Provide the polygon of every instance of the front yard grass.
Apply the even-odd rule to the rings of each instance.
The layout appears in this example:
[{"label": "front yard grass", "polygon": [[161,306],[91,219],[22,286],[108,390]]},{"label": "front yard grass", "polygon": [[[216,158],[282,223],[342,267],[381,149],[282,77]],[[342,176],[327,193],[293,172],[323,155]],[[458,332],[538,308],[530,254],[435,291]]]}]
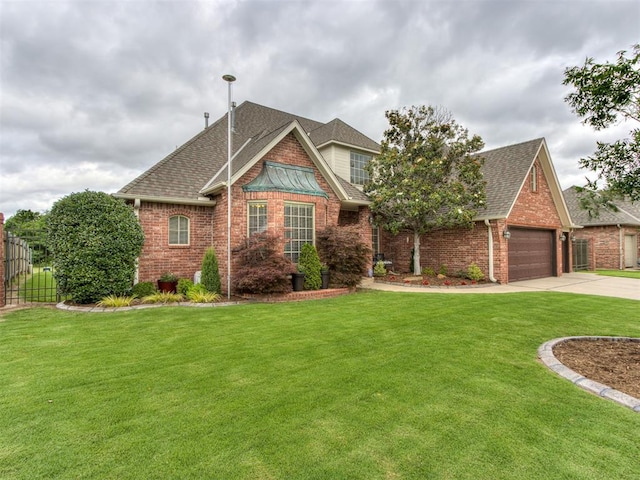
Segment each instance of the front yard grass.
[{"label": "front yard grass", "polygon": [[599,275],[617,277],[631,278],[640,279],[640,270],[607,270],[601,269],[603,270],[597,270],[593,272]]},{"label": "front yard grass", "polygon": [[0,478],[227,479],[459,479],[636,478],[640,468],[640,414],[581,390],[545,368],[536,359],[536,349],[546,340],[563,336],[596,334],[640,337],[638,301],[552,292],[493,295],[462,295],[368,292],[333,299],[272,305],[256,304],[212,309],[168,308],[114,313],[88,314],[45,309],[18,310],[0,317]]}]

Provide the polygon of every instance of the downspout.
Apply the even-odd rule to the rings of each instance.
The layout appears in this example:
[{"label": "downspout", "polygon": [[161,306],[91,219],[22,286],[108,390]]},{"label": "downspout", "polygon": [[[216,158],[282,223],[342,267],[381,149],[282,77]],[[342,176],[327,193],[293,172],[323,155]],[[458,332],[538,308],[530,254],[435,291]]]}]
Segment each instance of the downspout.
[{"label": "downspout", "polygon": [[624,245],[623,243],[624,237],[622,228],[621,223],[616,225],[619,230],[619,267],[620,271],[625,269],[624,262],[624,257],[623,253],[624,249]]},{"label": "downspout", "polygon": [[[134,285],[138,284],[139,282],[139,257],[137,257],[135,262],[134,281]],[[139,223],[139,213],[141,202],[142,201],[138,198],[137,197],[134,201],[134,213]]]},{"label": "downspout", "polygon": [[489,280],[493,283],[498,283],[494,276],[493,250],[493,243],[492,230],[491,225],[489,220],[485,219],[484,222],[488,229],[488,256],[489,276]]}]

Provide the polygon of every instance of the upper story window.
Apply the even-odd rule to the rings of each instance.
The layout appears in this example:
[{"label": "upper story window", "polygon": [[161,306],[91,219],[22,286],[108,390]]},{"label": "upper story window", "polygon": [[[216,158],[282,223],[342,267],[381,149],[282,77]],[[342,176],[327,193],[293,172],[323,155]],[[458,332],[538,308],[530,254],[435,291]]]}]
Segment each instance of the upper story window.
[{"label": "upper story window", "polygon": [[260,233],[266,231],[267,227],[267,202],[250,202],[248,205],[248,236],[250,237],[254,234]]},{"label": "upper story window", "polygon": [[284,252],[285,256],[295,263],[298,263],[300,253],[303,244],[307,243],[314,244],[314,204],[285,203],[284,219],[285,235],[285,243]]},{"label": "upper story window", "polygon": [[372,159],[372,155],[363,154],[351,151],[350,154],[350,182],[359,185],[363,185],[367,183],[369,179],[369,175],[365,168],[368,162]]},{"label": "upper story window", "polygon": [[537,192],[538,190],[538,177],[537,166],[534,164],[531,169],[531,184],[530,184],[532,193],[533,192]]},{"label": "upper story window", "polygon": [[169,218],[169,245],[189,245],[189,237],[190,221],[188,217],[181,215],[176,215]]}]

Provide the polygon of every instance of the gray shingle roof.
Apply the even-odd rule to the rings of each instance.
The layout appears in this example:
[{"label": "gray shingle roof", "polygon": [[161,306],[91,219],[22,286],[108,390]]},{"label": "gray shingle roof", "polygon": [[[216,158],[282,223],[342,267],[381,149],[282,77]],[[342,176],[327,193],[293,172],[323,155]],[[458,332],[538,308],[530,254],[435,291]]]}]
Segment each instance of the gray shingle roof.
[{"label": "gray shingle roof", "polygon": [[632,203],[628,201],[616,201],[615,204],[620,210],[616,212],[606,208],[601,208],[597,217],[590,217],[589,212],[580,206],[580,195],[574,185],[563,191],[564,198],[574,223],[585,227],[592,226],[621,225],[640,226],[640,205]]},{"label": "gray shingle roof", "polygon": [[478,212],[478,218],[506,218],[515,202],[528,173],[543,142],[543,137],[528,141],[478,153],[477,156],[484,157],[484,164],[482,168],[483,177],[486,181],[487,206],[486,210]]},{"label": "gray shingle roof", "polygon": [[[181,200],[197,200],[200,196],[199,192],[213,177],[226,180],[227,141],[227,114],[196,135],[176,150],[118,191],[117,195],[131,198],[136,197],[151,198],[156,197],[173,198]],[[237,172],[294,121],[298,122],[307,133],[316,132],[309,137],[315,145],[335,141],[366,149],[379,149],[378,144],[338,119],[326,124],[250,102],[244,102],[235,110],[235,131],[232,135],[232,146],[234,155],[244,146],[233,162],[233,173]]]}]

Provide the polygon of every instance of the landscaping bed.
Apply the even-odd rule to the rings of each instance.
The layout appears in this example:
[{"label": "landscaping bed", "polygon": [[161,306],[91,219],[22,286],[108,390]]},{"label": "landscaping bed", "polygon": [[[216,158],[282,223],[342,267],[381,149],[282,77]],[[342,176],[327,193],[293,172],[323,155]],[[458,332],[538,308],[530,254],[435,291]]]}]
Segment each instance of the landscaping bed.
[{"label": "landscaping bed", "polygon": [[490,283],[485,280],[481,280],[477,281],[466,278],[440,275],[425,275],[403,274],[389,273],[383,276],[375,276],[373,281],[377,282],[420,287],[473,287]]}]

